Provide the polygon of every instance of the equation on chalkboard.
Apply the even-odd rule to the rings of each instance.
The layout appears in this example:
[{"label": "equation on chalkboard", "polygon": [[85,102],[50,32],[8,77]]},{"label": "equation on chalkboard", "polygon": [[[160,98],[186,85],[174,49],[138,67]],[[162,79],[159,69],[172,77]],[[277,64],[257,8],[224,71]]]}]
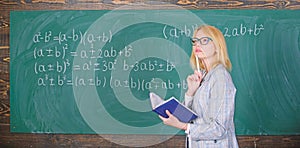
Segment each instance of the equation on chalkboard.
[{"label": "equation on chalkboard", "polygon": [[11,11],[10,49],[11,119],[11,132],[49,133],[147,134],[184,134],[173,128],[166,127],[152,110],[149,100],[149,92],[154,92],[166,98],[173,96],[182,100],[187,87],[186,77],[193,72],[189,62],[192,47],[190,40],[195,29],[202,24],[213,25],[222,31],[226,40],[229,54],[233,65],[232,78],[237,88],[235,118],[236,131],[238,135],[269,135],[300,134],[300,119],[297,115],[300,111],[300,94],[297,90],[300,86],[300,77],[296,73],[299,68],[300,58],[300,24],[299,11],[289,10],[155,10],[112,10],[68,11],[61,10],[57,11]]}]

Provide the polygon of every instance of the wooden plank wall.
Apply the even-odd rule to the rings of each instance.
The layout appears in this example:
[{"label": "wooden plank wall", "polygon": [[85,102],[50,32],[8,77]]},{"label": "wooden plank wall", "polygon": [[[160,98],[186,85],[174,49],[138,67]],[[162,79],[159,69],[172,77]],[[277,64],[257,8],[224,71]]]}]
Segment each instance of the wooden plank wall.
[{"label": "wooden plank wall", "polygon": [[[0,147],[123,147],[102,138],[100,135],[79,135],[57,134],[19,134],[11,133],[9,128],[10,122],[9,118],[10,116],[10,101],[9,66],[9,31],[10,23],[9,12],[13,10],[91,10],[114,9],[124,5],[136,2],[141,2],[146,3],[145,8],[150,9],[154,5],[162,5],[167,9],[172,8],[172,5],[177,5],[187,9],[291,9],[289,10],[300,9],[300,0],[263,0],[259,1],[253,0],[232,0],[228,1],[222,0],[167,0],[150,2],[141,0],[136,1],[132,0],[0,0]],[[300,135],[285,135],[283,136],[238,136],[238,141],[241,148],[270,147],[276,147],[293,148],[300,147]],[[160,144],[155,145],[150,147],[184,147],[185,136],[174,136],[174,137]],[[139,142],[150,140],[153,138],[159,138],[159,136],[144,136]],[[124,141],[128,138],[135,138],[135,135],[128,136],[123,136]]]}]

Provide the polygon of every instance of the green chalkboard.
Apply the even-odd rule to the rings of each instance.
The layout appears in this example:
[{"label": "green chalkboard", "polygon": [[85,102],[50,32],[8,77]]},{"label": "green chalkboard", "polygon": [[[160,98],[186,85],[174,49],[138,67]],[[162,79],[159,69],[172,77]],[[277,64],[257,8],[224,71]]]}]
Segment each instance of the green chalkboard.
[{"label": "green chalkboard", "polygon": [[163,125],[157,115],[151,111],[148,93],[152,91],[166,98],[174,96],[182,100],[187,87],[186,78],[192,71],[189,62],[189,56],[191,52],[190,38],[195,28],[200,25],[205,23],[218,27],[223,33],[226,40],[230,57],[233,65],[232,76],[237,89],[235,115],[236,134],[241,135],[275,135],[300,134],[300,77],[298,73],[300,66],[300,11],[294,10],[179,10],[95,10],[93,11],[12,11],[10,18],[11,23],[10,38],[10,70],[11,132],[50,133],[147,134],[184,134],[176,129]]}]

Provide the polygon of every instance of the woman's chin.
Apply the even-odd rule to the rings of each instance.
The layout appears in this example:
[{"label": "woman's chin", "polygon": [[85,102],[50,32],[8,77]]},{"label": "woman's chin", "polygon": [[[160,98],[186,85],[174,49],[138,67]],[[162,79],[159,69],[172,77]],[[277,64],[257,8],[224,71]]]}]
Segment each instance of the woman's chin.
[{"label": "woman's chin", "polygon": [[207,56],[200,54],[198,54],[197,57],[201,59],[203,59]]}]

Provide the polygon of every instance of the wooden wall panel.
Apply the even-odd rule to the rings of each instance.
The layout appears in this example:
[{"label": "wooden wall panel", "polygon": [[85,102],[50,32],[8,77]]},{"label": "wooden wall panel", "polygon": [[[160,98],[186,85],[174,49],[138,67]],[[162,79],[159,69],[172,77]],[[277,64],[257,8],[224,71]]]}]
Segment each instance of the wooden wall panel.
[{"label": "wooden wall panel", "polygon": [[[0,147],[123,147],[106,140],[99,135],[79,135],[57,134],[20,134],[10,133],[9,126],[10,105],[9,100],[9,12],[15,10],[91,10],[114,9],[124,5],[139,2],[145,3],[144,8],[136,8],[139,9],[150,9],[154,6],[161,6],[166,9],[172,9],[174,5],[180,6],[187,9],[292,9],[300,9],[300,0],[263,0],[259,1],[255,0],[232,0],[228,1],[222,0],[178,0],[166,0],[149,2],[144,0],[140,0],[136,1],[132,0],[1,0],[0,3]],[[243,148],[268,147],[274,147],[293,148],[300,147],[300,135],[292,135],[290,136],[238,136],[239,145]],[[151,147],[184,147],[185,136],[175,136],[174,137],[165,142]],[[159,138],[159,136],[145,136],[144,140],[150,140],[153,138]],[[136,137],[136,135],[128,136],[124,136],[124,140]]]}]

